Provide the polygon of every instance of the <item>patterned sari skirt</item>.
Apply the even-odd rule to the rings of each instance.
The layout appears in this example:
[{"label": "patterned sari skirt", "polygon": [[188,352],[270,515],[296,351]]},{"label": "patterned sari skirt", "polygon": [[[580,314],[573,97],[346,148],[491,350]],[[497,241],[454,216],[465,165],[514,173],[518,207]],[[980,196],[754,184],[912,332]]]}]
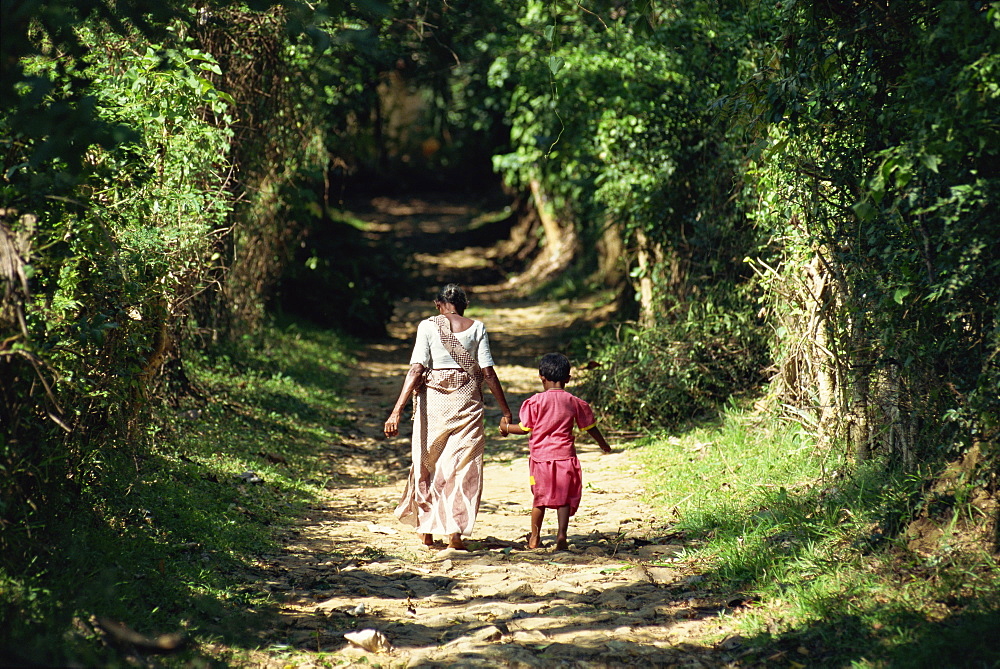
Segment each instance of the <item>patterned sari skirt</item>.
[{"label": "patterned sari skirt", "polygon": [[483,487],[484,415],[482,392],[468,373],[460,369],[429,370],[425,375],[426,383],[416,395],[413,415],[412,462],[406,487],[395,513],[401,522],[414,526],[418,533],[445,535],[457,533],[471,535],[479,507]]}]

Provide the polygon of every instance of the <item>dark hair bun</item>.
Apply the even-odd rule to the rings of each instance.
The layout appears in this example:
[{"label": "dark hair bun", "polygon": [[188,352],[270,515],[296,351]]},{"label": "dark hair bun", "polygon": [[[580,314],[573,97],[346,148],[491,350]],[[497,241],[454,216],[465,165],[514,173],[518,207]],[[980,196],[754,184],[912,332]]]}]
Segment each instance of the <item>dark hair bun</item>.
[{"label": "dark hair bun", "polygon": [[457,312],[462,313],[468,305],[468,299],[464,290],[458,284],[450,283],[441,288],[436,298],[436,301],[450,304],[455,307]]}]

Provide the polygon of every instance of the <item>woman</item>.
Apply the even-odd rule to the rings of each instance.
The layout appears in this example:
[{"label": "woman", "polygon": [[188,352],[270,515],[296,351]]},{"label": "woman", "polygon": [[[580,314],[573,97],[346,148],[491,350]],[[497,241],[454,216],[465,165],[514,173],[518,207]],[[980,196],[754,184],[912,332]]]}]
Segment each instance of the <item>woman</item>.
[{"label": "woman", "polygon": [[447,284],[433,301],[440,315],[419,323],[409,370],[396,403],[384,427],[386,437],[397,436],[401,413],[407,401],[415,391],[411,466],[407,485],[395,513],[402,522],[413,525],[425,545],[433,546],[433,534],[447,535],[449,548],[466,549],[461,536],[471,534],[478,509],[483,485],[482,474],[485,441],[482,384],[486,383],[508,421],[512,418],[500,381],[494,370],[486,329],[482,322],[463,317],[468,301],[464,290],[456,284]]}]

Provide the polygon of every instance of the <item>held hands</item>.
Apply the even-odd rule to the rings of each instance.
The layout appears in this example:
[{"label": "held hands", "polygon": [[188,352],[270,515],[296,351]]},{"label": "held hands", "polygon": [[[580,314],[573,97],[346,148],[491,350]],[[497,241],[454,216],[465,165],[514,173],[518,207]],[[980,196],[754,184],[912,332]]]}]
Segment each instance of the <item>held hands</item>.
[{"label": "held hands", "polygon": [[502,416],[499,427],[499,431],[502,436],[506,437],[509,433],[510,417],[506,416]]}]

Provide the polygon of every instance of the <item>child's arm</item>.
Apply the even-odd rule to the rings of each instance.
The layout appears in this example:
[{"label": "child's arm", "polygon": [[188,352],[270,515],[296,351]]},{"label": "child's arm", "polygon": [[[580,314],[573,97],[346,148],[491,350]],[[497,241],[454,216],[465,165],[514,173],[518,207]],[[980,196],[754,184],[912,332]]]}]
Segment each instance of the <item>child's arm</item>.
[{"label": "child's arm", "polygon": [[585,431],[592,436],[599,445],[602,451],[606,453],[611,453],[612,451],[611,447],[606,440],[596,425],[594,425]]},{"label": "child's arm", "polygon": [[519,424],[511,424],[506,417],[502,417],[500,424],[500,432],[502,436],[506,436],[509,434],[523,435],[528,434],[528,431],[521,428]]}]

